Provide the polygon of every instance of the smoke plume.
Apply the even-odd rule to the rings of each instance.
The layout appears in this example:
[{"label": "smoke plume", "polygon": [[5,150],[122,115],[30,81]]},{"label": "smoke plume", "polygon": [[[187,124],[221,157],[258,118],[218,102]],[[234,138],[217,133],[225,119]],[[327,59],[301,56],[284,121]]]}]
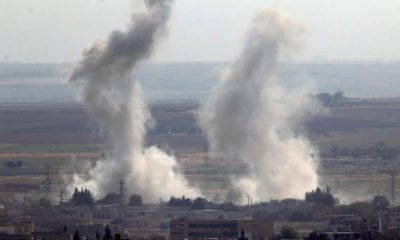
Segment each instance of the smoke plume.
[{"label": "smoke plume", "polygon": [[121,179],[125,181],[128,192],[141,194],[148,201],[157,201],[159,197],[166,198],[172,195],[182,195],[193,196],[197,194],[196,190],[189,186],[184,177],[176,170],[177,164],[176,159],[156,147],[144,148],[144,138],[147,129],[153,121],[149,112],[143,101],[141,86],[133,77],[135,69],[141,61],[151,56],[153,50],[157,43],[167,31],[167,22],[170,16],[173,5],[173,0],[145,0],[146,11],[142,13],[133,15],[131,23],[126,31],[113,31],[106,41],[98,41],[83,53],[83,58],[75,68],[70,77],[71,82],[78,81],[81,85],[81,98],[89,112],[108,132],[112,149],[104,158],[97,162],[96,166],[88,171],[87,176],[75,175],[71,186],[87,187],[99,197],[116,189],[118,183]]},{"label": "smoke plume", "polygon": [[279,59],[298,48],[304,28],[289,17],[273,9],[265,9],[257,14],[245,37],[244,48],[215,88],[211,96],[200,111],[200,123],[205,132],[212,152],[223,156],[226,160],[247,165],[248,169],[247,173],[237,179],[231,179],[232,190],[230,195],[239,195],[241,199],[229,199],[244,202],[247,194],[257,201],[273,198],[296,197],[303,197],[305,191],[317,187],[316,160],[317,154],[305,136],[301,136],[301,125],[307,116],[313,113],[316,106],[305,91],[289,91],[280,86],[275,74],[275,70]]}]

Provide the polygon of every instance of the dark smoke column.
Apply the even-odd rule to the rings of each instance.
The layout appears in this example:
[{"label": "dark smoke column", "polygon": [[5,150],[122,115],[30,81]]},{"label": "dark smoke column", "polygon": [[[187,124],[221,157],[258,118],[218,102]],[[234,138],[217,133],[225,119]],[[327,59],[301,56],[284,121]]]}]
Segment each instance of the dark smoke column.
[{"label": "dark smoke column", "polygon": [[146,11],[132,16],[132,21],[126,31],[113,31],[106,41],[98,41],[90,48],[83,53],[83,58],[75,68],[70,77],[71,82],[78,81],[81,85],[81,98],[90,113],[109,133],[112,147],[112,151],[102,160],[98,162],[95,168],[89,170],[89,176],[74,175],[74,183],[70,186],[76,185],[90,188],[98,197],[114,190],[118,181],[123,179],[127,184],[128,191],[142,194],[147,200],[158,201],[159,197],[168,197],[175,194],[183,194],[191,196],[198,193],[189,186],[183,176],[174,170],[176,163],[175,159],[156,147],[152,147],[147,149],[143,147],[143,140],[148,126],[152,119],[148,110],[143,101],[140,85],[133,77],[135,69],[139,63],[150,56],[161,37],[167,33],[167,22],[170,16],[174,0],[145,0]]},{"label": "dark smoke column", "polygon": [[295,125],[300,125],[305,117],[313,111],[314,104],[306,92],[292,92],[280,87],[275,75],[278,60],[285,54],[289,53],[296,48],[303,31],[303,27],[284,14],[270,8],[259,12],[256,16],[245,37],[244,48],[227,71],[200,112],[200,122],[207,136],[211,151],[231,161],[246,164],[250,172],[239,178],[232,179],[231,191],[227,199],[245,202],[247,193],[255,200],[268,200],[272,198],[295,197],[303,197],[304,191],[316,187],[317,181],[315,151],[306,138],[293,130]]}]

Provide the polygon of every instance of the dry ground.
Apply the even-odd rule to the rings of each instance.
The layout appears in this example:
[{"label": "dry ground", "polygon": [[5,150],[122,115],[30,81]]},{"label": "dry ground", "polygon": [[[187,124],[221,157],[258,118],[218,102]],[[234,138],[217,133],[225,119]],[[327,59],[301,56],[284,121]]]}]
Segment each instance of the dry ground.
[{"label": "dry ground", "polygon": [[[52,104],[50,105],[8,105],[0,106],[0,183],[4,183],[0,190],[1,196],[9,196],[8,189],[12,186],[19,191],[24,191],[31,186],[33,190],[39,187],[44,178],[46,163],[52,163],[52,173],[55,179],[59,181],[58,173],[74,159],[80,161],[96,159],[108,145],[106,138],[81,106],[73,104]],[[328,115],[315,118],[308,122],[305,129],[314,143],[320,147],[321,152],[328,151],[332,146],[345,147],[369,147],[380,141],[393,145],[400,145],[400,100],[378,102],[374,100],[370,100],[358,105],[331,109]],[[202,152],[206,143],[196,123],[194,115],[197,105],[193,103],[154,104],[151,109],[157,124],[147,137],[147,145],[157,145],[182,157],[181,161],[187,166],[202,164],[203,158],[198,154],[190,155],[190,153]],[[367,183],[375,179],[379,182],[376,186],[382,189],[387,186],[387,176],[376,176],[370,175],[366,178],[357,176],[332,175],[325,178],[324,183],[334,183],[338,186],[344,185],[355,186],[361,182]],[[206,184],[204,178],[225,184],[224,176],[218,173],[214,176],[198,174],[189,176],[193,181]],[[6,161],[24,161],[24,169],[9,169],[5,167]],[[210,161],[211,166],[218,163]]]}]

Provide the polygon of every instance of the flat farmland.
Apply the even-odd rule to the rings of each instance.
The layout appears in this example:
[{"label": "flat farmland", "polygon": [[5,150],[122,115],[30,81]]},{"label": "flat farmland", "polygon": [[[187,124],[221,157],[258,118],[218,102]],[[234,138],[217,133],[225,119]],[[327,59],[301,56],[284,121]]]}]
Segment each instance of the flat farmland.
[{"label": "flat farmland", "polygon": [[[77,104],[49,104],[45,105],[0,105],[0,152],[100,152],[103,146],[107,146],[107,133],[101,130],[94,120],[90,117],[83,107]],[[369,146],[377,141],[387,141],[392,144],[400,143],[399,139],[400,123],[400,102],[381,104],[377,107],[372,100],[370,106],[366,103],[360,106],[332,108],[324,115],[315,117],[306,123],[305,129],[306,133],[317,145],[321,144],[324,149],[329,145],[338,144],[343,140],[346,146]],[[166,103],[152,105],[151,111],[156,124],[149,132],[146,138],[147,145],[156,145],[178,152],[196,151],[204,149],[205,141],[196,121],[195,115],[198,105],[192,102]]]},{"label": "flat farmland", "polygon": [[[0,191],[2,196],[9,196],[9,189],[13,188],[23,192],[28,188],[39,189],[45,177],[47,163],[51,163],[51,174],[57,183],[61,181],[60,172],[66,173],[71,161],[88,161],[94,163],[109,146],[106,133],[93,120],[81,105],[75,104],[2,104],[0,109]],[[362,104],[351,106],[331,108],[328,113],[314,118],[307,122],[304,130],[314,144],[319,147],[321,152],[329,151],[332,146],[368,148],[378,142],[384,142],[390,145],[396,146],[400,145],[400,101],[396,100],[388,101],[363,100]],[[171,103],[153,104],[150,109],[156,124],[148,133],[146,137],[146,145],[156,145],[170,152],[182,157],[183,167],[188,169],[197,164],[200,168],[196,170],[189,170],[189,179],[204,186],[210,185],[209,180],[215,179],[222,186],[227,183],[224,175],[220,172],[209,169],[206,175],[201,167],[206,163],[197,163],[195,157],[191,160],[190,155],[203,152],[206,145],[206,141],[196,121],[195,114],[199,104],[192,102],[169,102]],[[373,175],[356,177],[331,174],[327,176],[321,176],[321,182],[339,186],[345,185],[354,186],[361,182],[367,183],[373,180]],[[23,161],[23,168],[11,168],[7,167],[8,162],[18,162]],[[379,176],[379,188],[383,189],[388,180],[386,176]],[[207,162],[208,167],[213,168],[221,163]],[[210,193],[219,189],[208,189]]]},{"label": "flat farmland", "polygon": [[319,147],[322,152],[329,151],[332,146],[354,148],[367,148],[372,146],[379,142],[383,142],[392,146],[400,146],[400,102],[396,99],[391,102],[381,102],[378,104],[372,100],[360,106],[336,108],[331,108],[326,116],[322,117],[318,117],[314,119],[307,124],[309,134],[313,140]]}]

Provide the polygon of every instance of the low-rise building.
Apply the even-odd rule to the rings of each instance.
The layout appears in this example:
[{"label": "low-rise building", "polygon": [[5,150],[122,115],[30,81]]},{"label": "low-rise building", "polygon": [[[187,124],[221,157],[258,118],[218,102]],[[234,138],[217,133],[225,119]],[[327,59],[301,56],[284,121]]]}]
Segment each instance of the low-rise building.
[{"label": "low-rise building", "polygon": [[243,229],[245,235],[249,240],[256,239],[270,239],[273,235],[273,222],[266,220],[229,220],[223,219],[215,220],[189,220],[188,217],[170,221],[170,240],[197,239],[237,239]]},{"label": "low-rise building", "polygon": [[32,222],[16,222],[14,223],[9,223],[1,224],[0,227],[0,240],[29,240],[33,239],[34,225]]}]

